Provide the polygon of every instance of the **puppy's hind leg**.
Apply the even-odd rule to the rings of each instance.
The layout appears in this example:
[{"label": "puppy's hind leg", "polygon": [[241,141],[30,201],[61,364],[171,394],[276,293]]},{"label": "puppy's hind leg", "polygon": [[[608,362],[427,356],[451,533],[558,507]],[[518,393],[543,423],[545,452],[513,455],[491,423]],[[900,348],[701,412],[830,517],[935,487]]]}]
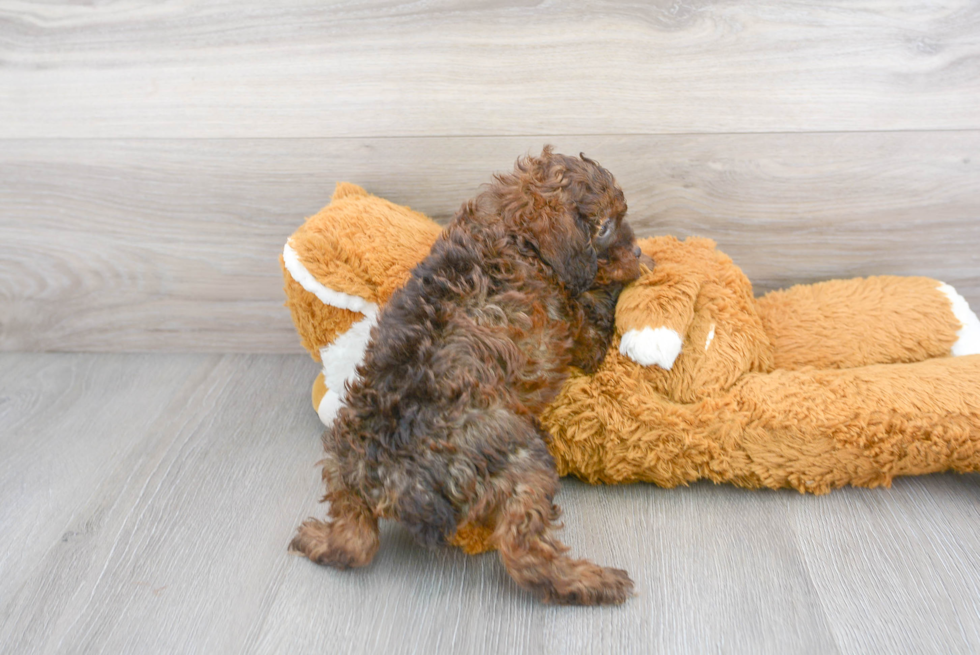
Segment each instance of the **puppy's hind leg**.
[{"label": "puppy's hind leg", "polygon": [[300,553],[317,563],[341,569],[361,567],[370,563],[379,547],[379,535],[377,519],[363,499],[347,489],[338,489],[328,493],[324,500],[329,500],[328,522],[324,522],[310,518],[301,525],[289,547],[289,551]]},{"label": "puppy's hind leg", "polygon": [[557,476],[553,470],[543,470],[508,476],[513,482],[510,492],[498,510],[493,538],[507,571],[520,586],[530,591],[545,602],[580,605],[620,604],[633,595],[633,583],[624,570],[601,567],[589,561],[572,559],[565,554],[568,549],[554,536],[559,510],[551,501],[557,486]]}]

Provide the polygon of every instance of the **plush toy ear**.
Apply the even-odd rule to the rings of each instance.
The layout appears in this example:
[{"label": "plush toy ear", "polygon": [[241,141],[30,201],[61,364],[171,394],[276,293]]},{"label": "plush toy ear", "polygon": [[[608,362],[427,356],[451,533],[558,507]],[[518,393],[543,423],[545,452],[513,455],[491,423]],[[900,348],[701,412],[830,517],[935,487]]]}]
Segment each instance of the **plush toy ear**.
[{"label": "plush toy ear", "polygon": [[331,198],[331,202],[335,202],[348,197],[368,197],[369,195],[365,189],[355,184],[347,182],[337,182],[334,192]]}]

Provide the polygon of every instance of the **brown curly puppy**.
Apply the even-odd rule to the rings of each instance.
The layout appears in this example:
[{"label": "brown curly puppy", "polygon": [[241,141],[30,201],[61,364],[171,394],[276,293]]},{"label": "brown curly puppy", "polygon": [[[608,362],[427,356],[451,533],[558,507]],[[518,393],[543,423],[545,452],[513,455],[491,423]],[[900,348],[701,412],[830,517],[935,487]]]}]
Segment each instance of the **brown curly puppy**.
[{"label": "brown curly puppy", "polygon": [[521,585],[545,601],[575,604],[621,603],[632,594],[633,584],[625,572],[565,556],[567,549],[554,535],[560,510],[552,501],[559,485],[554,463],[545,443],[550,438],[535,418],[558,392],[572,365],[593,372],[603,359],[613,333],[613,311],[621,288],[639,276],[639,250],[625,215],[627,207],[613,176],[593,161],[556,154],[547,146],[541,156],[518,160],[513,174],[498,175],[483,193],[464,204],[402,290],[383,309],[355,381],[348,386],[346,403],[323,438],[327,455],[322,462],[330,522],[309,519],[300,528],[290,547],[316,562],[342,568],[368,565],[379,547],[378,517],[398,520],[426,547],[444,544],[463,526],[489,529],[508,573]]}]

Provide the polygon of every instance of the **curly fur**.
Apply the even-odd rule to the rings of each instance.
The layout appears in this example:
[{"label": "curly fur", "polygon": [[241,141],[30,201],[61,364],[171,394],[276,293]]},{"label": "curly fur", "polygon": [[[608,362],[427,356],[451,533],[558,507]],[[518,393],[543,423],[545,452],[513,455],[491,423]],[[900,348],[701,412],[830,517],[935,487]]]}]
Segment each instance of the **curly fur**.
[{"label": "curly fur", "polygon": [[601,364],[613,335],[614,308],[622,286],[640,276],[639,251],[626,216],[626,200],[611,174],[592,160],[558,155],[546,147],[541,156],[519,159],[512,174],[499,175],[478,197],[464,204],[405,285],[383,309],[356,380],[348,385],[346,401],[324,439],[323,472],[330,522],[309,519],[300,528],[290,547],[319,563],[342,568],[368,565],[379,546],[377,518],[399,520],[421,544],[432,547],[447,543],[462,526],[489,531],[506,569],[516,582],[547,602],[580,604],[623,603],[634,585],[625,572],[570,558],[554,534],[560,510],[553,502],[559,479],[546,443],[551,439],[536,418],[558,393],[572,366],[591,373]]}]

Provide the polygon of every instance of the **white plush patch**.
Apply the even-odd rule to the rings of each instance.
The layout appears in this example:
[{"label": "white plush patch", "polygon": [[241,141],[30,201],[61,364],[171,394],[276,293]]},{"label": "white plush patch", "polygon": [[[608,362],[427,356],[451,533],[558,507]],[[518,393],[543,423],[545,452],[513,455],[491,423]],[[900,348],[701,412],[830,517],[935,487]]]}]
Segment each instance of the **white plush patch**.
[{"label": "white plush patch", "polygon": [[324,396],[323,396],[317,409],[318,416],[323,424],[329,427],[333,422],[339,409],[343,404],[343,400],[341,396],[332,390],[328,389]]},{"label": "white plush patch", "polygon": [[304,289],[313,294],[324,304],[364,314],[363,319],[353,324],[348,331],[340,335],[331,343],[320,349],[324,380],[327,390],[317,409],[321,421],[329,426],[343,402],[345,383],[356,376],[356,367],[363,361],[371,329],[377,322],[379,307],[366,299],[327,288],[306,269],[288,240],[283,249],[283,258],[287,271]]},{"label": "white plush patch", "polygon": [[715,335],[715,326],[716,325],[712,324],[708,335],[706,339],[705,347],[705,351],[707,351]]},{"label": "white plush patch", "polygon": [[952,305],[952,311],[963,327],[957,333],[958,339],[953,345],[950,353],[954,356],[959,356],[975,354],[980,354],[980,320],[970,308],[967,301],[950,285],[940,282],[939,290],[948,297]]},{"label": "white plush patch", "polygon": [[674,330],[664,327],[652,328],[646,327],[639,331],[629,330],[623,335],[620,344],[620,352],[639,364],[647,366],[657,365],[666,370],[670,370],[681,351],[683,342],[679,334]]},{"label": "white plush patch", "polygon": [[360,297],[329,289],[319,282],[305,267],[300,260],[299,255],[287,240],[283,252],[283,257],[286,269],[290,274],[304,289],[313,294],[323,303],[340,308],[367,314],[371,308],[377,309],[376,305]]},{"label": "white plush patch", "polygon": [[363,361],[366,348],[370,339],[370,330],[377,322],[378,311],[376,306],[369,303],[365,318],[351,326],[348,331],[340,335],[330,344],[321,348],[320,353],[323,367],[324,381],[328,389],[335,391],[339,394],[343,394],[345,381],[355,378],[356,372],[356,367]]}]

